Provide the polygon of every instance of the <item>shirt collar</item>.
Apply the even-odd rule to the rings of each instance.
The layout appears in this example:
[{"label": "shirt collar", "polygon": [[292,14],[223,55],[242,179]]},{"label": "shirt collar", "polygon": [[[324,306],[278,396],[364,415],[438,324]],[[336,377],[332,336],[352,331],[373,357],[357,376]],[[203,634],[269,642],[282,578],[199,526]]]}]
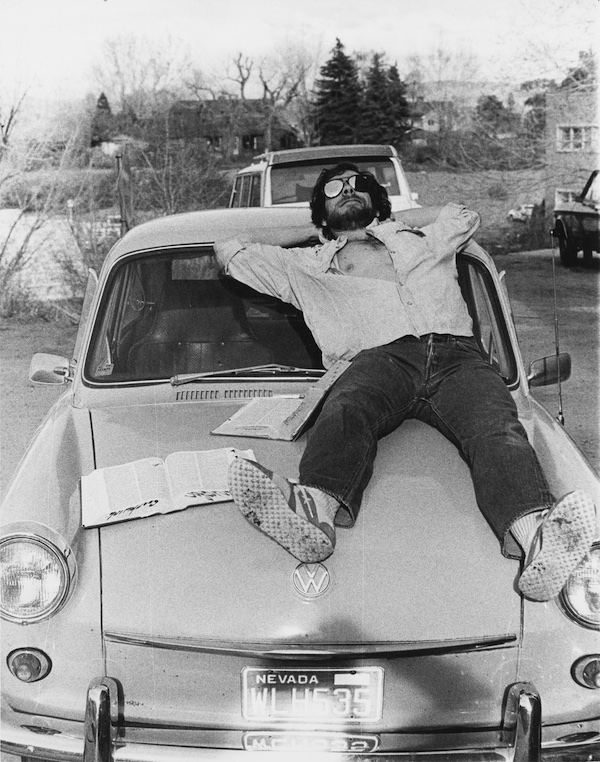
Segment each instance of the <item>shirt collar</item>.
[{"label": "shirt collar", "polygon": [[330,268],[332,261],[338,250],[342,248],[347,242],[347,238],[341,235],[339,238],[331,240],[326,240],[323,244],[317,251],[317,265],[320,272],[325,272]]},{"label": "shirt collar", "polygon": [[[329,269],[336,254],[348,241],[347,237],[343,235],[335,239],[328,240],[322,239],[324,241],[321,247],[317,249],[317,262],[319,271],[325,272]],[[385,226],[376,217],[365,229],[368,234],[383,242],[383,229]],[[413,230],[402,222],[392,220],[388,221],[394,225],[394,230],[407,230],[420,233],[422,231]]]}]

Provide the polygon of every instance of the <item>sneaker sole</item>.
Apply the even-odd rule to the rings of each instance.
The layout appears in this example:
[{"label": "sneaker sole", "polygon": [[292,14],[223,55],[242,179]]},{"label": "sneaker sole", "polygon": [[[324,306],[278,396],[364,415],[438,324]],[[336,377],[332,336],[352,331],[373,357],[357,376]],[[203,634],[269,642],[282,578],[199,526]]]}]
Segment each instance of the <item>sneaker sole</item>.
[{"label": "sneaker sole", "polygon": [[566,583],[569,577],[585,556],[595,538],[596,528],[596,516],[594,503],[582,491],[575,491],[562,498],[550,512],[544,521],[540,532],[541,548],[531,561],[527,561],[518,583],[519,589],[524,596],[534,601],[548,601],[557,596]]},{"label": "sneaker sole", "polygon": [[241,458],[232,461],[229,471],[229,484],[234,502],[247,520],[263,533],[275,541],[300,561],[311,563],[322,561],[333,553],[334,546],[330,538],[317,526],[300,516],[289,506],[282,493],[269,477],[261,468]]}]

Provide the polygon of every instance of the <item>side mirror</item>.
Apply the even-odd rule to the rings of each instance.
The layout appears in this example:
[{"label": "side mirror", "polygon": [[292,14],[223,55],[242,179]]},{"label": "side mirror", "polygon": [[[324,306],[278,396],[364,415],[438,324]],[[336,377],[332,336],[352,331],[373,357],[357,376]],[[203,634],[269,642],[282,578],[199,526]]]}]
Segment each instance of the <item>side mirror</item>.
[{"label": "side mirror", "polygon": [[70,367],[68,359],[57,355],[42,353],[36,353],[32,358],[29,371],[29,378],[33,383],[47,385],[60,385],[66,383],[70,378]]},{"label": "side mirror", "polygon": [[559,353],[558,359],[556,355],[549,356],[535,360],[530,365],[527,380],[530,387],[536,387],[549,385],[557,383],[559,379],[564,382],[571,376],[571,357],[569,353]]}]

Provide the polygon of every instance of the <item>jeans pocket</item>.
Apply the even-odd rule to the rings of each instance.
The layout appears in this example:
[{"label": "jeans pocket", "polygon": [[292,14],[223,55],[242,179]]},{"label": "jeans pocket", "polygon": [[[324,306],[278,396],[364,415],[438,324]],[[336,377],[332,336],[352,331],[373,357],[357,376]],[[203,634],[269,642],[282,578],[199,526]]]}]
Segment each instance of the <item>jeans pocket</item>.
[{"label": "jeans pocket", "polygon": [[464,351],[474,354],[478,355],[480,357],[484,357],[484,354],[475,337],[458,336],[454,338],[456,347]]}]

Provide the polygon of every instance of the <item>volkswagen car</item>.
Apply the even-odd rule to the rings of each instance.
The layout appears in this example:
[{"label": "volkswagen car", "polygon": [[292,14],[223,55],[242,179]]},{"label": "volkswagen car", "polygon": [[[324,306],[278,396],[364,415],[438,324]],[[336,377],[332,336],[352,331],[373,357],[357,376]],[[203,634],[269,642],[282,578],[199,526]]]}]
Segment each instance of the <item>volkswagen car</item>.
[{"label": "volkswagen car", "polygon": [[[354,528],[339,530],[335,553],[322,563],[302,564],[250,524],[230,500],[191,506],[175,511],[83,526],[82,484],[92,473],[150,458],[162,463],[170,454],[239,448],[288,478],[296,478],[306,435],[290,441],[212,433],[253,399],[305,394],[324,374],[319,350],[299,311],[223,276],[215,263],[213,241],[247,232],[255,236],[310,224],[307,208],[206,210],[159,219],[131,229],[111,250],[98,276],[91,274],[72,358],[43,354],[32,358],[31,380],[64,388],[31,442],[3,498],[0,547],[2,638],[2,751],[29,760],[141,761],[261,759],[523,762],[600,760],[600,539],[557,598],[543,604],[522,599],[516,586],[521,562],[506,558],[476,505],[470,471],[454,446],[432,427],[410,420],[380,442],[374,473]],[[567,353],[543,358],[523,367],[505,281],[486,252],[474,241],[458,254],[459,279],[482,351],[504,379],[556,495],[583,488],[599,503],[599,478],[558,421],[532,397],[530,388],[567,379],[571,363]],[[113,494],[135,489],[129,477],[112,484]]]}]

